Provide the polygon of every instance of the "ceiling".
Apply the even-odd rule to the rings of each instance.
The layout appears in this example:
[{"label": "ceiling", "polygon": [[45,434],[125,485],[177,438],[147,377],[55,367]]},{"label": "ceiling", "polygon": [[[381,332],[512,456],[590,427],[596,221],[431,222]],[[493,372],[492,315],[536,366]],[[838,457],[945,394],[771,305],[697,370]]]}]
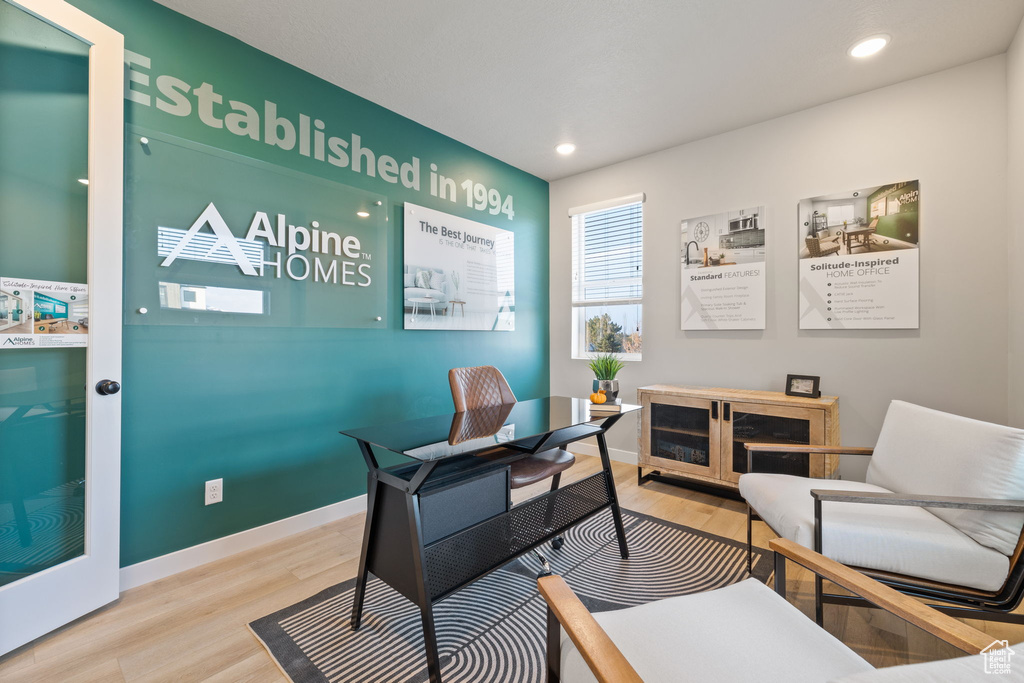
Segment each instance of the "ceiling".
[{"label": "ceiling", "polygon": [[[542,178],[553,180],[1004,52],[1024,15],[1024,0],[538,0],[355,1],[346,0],[158,0],[165,5],[407,117]],[[878,32],[892,35],[891,45],[874,57],[857,61],[846,53],[856,41]],[[577,152],[565,158],[553,151],[556,143],[574,141]]]}]

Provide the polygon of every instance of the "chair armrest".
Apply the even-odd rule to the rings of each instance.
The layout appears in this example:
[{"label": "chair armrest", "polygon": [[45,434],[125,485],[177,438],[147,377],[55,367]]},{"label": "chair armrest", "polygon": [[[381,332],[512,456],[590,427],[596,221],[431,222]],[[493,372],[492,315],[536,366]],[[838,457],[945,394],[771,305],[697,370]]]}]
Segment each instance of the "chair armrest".
[{"label": "chair armrest", "polygon": [[993,636],[978,630],[950,616],[946,615],[863,574],[789,540],[780,538],[771,540],[768,545],[772,550],[818,575],[867,600],[873,604],[922,629],[961,650],[970,654],[978,654],[992,643]]},{"label": "chair armrest", "polygon": [[744,443],[747,452],[780,453],[836,454],[871,456],[874,448],[856,447],[847,447],[816,445],[761,443]]},{"label": "chair armrest", "polygon": [[548,605],[549,610],[555,615],[600,683],[644,683],[639,675],[574,593],[561,576],[552,574],[538,578],[538,588]]},{"label": "chair armrest", "polygon": [[845,502],[905,506],[966,509],[1011,512],[1024,512],[1024,500],[1010,500],[913,494],[813,489],[810,494],[816,501],[827,502]]}]

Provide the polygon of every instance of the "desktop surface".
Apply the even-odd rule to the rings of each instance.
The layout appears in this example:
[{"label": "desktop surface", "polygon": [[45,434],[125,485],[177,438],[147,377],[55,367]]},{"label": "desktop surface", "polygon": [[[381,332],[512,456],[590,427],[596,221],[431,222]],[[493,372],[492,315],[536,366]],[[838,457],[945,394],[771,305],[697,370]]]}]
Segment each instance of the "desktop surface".
[{"label": "desktop surface", "polygon": [[[508,404],[403,421],[386,422],[373,426],[342,430],[340,434],[422,461],[430,461],[474,453],[505,444],[520,443],[559,430],[602,422],[609,417],[639,410],[638,405],[622,404],[620,413],[592,413],[590,400],[570,397],[551,396]],[[594,432],[599,431],[598,424],[594,424]]]}]

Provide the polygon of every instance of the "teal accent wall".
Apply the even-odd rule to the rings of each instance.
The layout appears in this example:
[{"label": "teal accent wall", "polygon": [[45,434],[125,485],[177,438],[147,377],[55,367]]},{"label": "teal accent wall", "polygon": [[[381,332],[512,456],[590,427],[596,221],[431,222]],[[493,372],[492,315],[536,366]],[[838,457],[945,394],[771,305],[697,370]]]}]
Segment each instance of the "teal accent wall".
[{"label": "teal accent wall", "polygon": [[[138,0],[71,0],[77,6],[124,34],[127,49],[151,58],[150,75],[170,74],[196,87],[207,81],[224,97],[259,106],[269,99],[294,123],[301,112],[324,120],[330,134],[342,136],[355,131],[377,154],[421,158],[423,186],[427,186],[430,162],[461,184],[467,177],[515,197],[514,221],[417,192],[203,124],[196,115],[181,117],[133,102],[126,102],[126,122],[384,195],[389,203],[387,326],[386,330],[240,327],[198,327],[134,324],[124,326],[122,486],[122,565],[128,565],[365,493],[366,468],[353,442],[339,435],[338,429],[383,421],[390,417],[415,417],[452,410],[446,371],[455,366],[494,364],[500,366],[521,399],[548,394],[548,183],[538,179],[157,4]],[[507,333],[411,331],[402,330],[402,205],[408,201],[515,231],[516,331]],[[224,478],[224,503],[203,506],[203,482],[220,476]],[[152,282],[129,282],[126,286],[157,286]]]},{"label": "teal accent wall", "polygon": [[[919,198],[902,204],[897,214],[878,216],[878,223],[876,227],[876,234],[885,237],[889,237],[916,244],[919,244]],[[881,197],[885,196],[887,201],[891,198],[911,194],[916,196],[919,190],[919,181],[913,181],[881,187],[868,197],[867,204],[869,212],[871,205]]]}]

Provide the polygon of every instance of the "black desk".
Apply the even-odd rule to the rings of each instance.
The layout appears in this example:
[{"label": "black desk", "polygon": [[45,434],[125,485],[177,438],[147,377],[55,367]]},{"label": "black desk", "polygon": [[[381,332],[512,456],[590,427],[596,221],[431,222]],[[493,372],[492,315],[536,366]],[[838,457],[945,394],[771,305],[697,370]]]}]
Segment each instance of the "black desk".
[{"label": "black desk", "polygon": [[[369,470],[367,512],[351,620],[353,630],[360,626],[368,571],[420,607],[430,683],[440,683],[441,679],[432,608],[433,604],[602,510],[610,507],[622,558],[629,555],[604,434],[624,414],[640,408],[624,404],[620,413],[591,415],[589,400],[563,397],[548,397],[501,406],[344,431],[340,433],[356,439]],[[591,476],[511,507],[508,468],[511,461],[590,437],[597,438],[603,470]],[[374,454],[374,446],[410,457],[412,462],[381,469]]]}]

